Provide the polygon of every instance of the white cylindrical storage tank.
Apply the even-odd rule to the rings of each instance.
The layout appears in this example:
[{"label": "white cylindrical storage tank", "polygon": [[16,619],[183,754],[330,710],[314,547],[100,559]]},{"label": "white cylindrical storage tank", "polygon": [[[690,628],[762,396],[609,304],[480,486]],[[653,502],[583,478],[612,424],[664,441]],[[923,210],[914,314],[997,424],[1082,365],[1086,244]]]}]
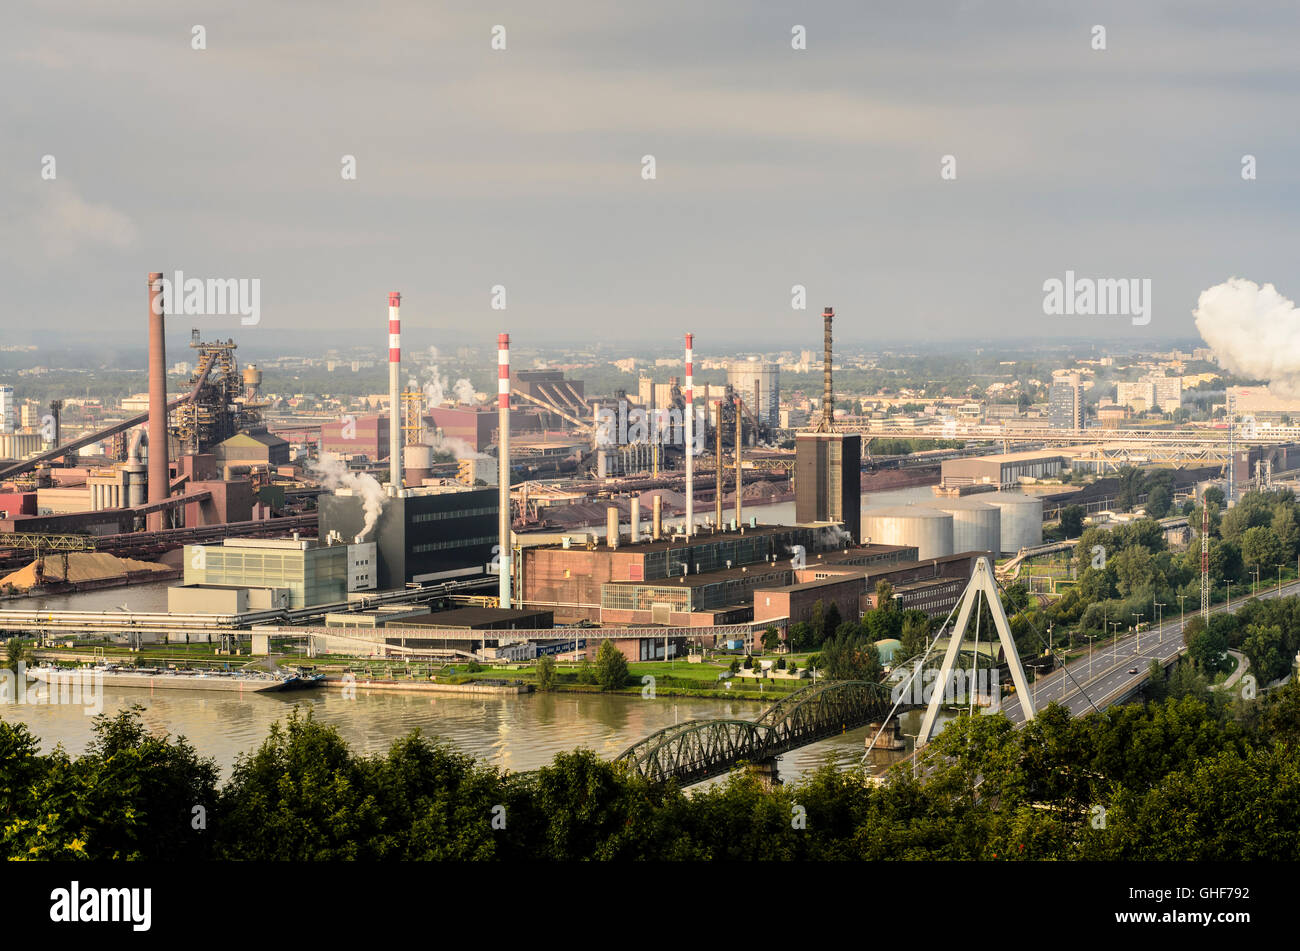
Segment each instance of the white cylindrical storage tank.
[{"label": "white cylindrical storage tank", "polygon": [[406,446],[404,450],[404,476],[406,485],[418,487],[422,484],[423,480],[431,477],[433,461],[432,448],[425,444],[412,444]]},{"label": "white cylindrical storage tank", "polygon": [[864,543],[915,546],[918,550],[918,558],[924,560],[953,554],[953,517],[951,513],[921,506],[903,505],[869,510],[862,515],[862,539]]},{"label": "white cylindrical storage tank", "polygon": [[936,502],[934,508],[951,513],[953,517],[953,553],[972,551],[988,551],[996,557],[1001,551],[1001,511],[998,507],[976,499],[954,498]]},{"label": "white cylindrical storage tank", "polygon": [[980,499],[1001,509],[1001,546],[1003,554],[1014,554],[1022,548],[1042,545],[1042,520],[1043,506],[1040,498],[1013,493],[996,492],[985,495]]}]

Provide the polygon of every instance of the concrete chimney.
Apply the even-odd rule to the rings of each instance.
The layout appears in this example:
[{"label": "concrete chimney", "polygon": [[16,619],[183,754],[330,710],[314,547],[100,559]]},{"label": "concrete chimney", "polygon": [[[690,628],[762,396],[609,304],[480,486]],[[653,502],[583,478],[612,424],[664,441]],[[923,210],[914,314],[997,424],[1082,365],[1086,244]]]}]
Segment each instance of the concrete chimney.
[{"label": "concrete chimney", "polygon": [[[151,272],[148,276],[149,375],[148,470],[148,500],[150,504],[167,500],[169,495],[165,334],[163,287],[163,275],[159,272]],[[151,532],[163,529],[165,522],[165,513],[160,511],[147,515],[147,527]],[[173,293],[180,291],[174,288]]]},{"label": "concrete chimney", "polygon": [[400,374],[400,302],[401,296],[399,292],[390,292],[389,297],[389,386],[390,408],[389,459],[390,463],[389,494],[396,494],[402,485],[402,450],[401,427]]},{"label": "concrete chimney", "polygon": [[722,446],[722,400],[718,400],[715,404],[715,531],[721,531],[722,525],[724,468]]},{"label": "concrete chimney", "polygon": [[611,548],[617,548],[619,541],[619,510],[613,506],[607,507],[607,545]]},{"label": "concrete chimney", "polygon": [[693,391],[693,334],[687,333],[685,337],[685,386],[684,391],[686,416],[685,425],[686,487],[686,510],[685,533],[688,540],[693,532],[694,504],[693,477],[693,458],[692,453],[694,424]]},{"label": "concrete chimney", "polygon": [[741,400],[738,396],[735,401],[735,514],[737,525],[742,523],[742,409]]},{"label": "concrete chimney", "polygon": [[657,494],[653,496],[652,511],[652,540],[659,541],[662,536],[662,499],[661,495]]},{"label": "concrete chimney", "polygon": [[499,489],[499,542],[500,550],[499,601],[502,608],[511,608],[511,578],[512,556],[510,541],[511,517],[510,481],[511,477],[510,454],[510,366],[508,333],[499,333],[498,338],[498,445],[499,467],[498,479]]},{"label": "concrete chimney", "polygon": [[639,501],[639,497],[633,496],[630,503],[630,544],[636,544],[639,540],[640,522]]},{"label": "concrete chimney", "polygon": [[833,307],[826,307],[823,312],[824,328],[824,386],[822,412],[822,418],[817,427],[816,432],[834,432],[832,372],[832,323],[834,315]]}]

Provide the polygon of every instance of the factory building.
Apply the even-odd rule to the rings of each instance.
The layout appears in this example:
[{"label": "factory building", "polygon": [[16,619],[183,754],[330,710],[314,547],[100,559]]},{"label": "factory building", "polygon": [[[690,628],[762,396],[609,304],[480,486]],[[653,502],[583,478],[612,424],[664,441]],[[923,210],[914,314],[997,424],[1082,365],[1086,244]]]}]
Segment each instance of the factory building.
[{"label": "factory building", "polygon": [[974,569],[975,558],[990,554],[984,551],[974,551],[917,561],[914,555],[915,549],[894,549],[911,556],[897,560],[877,561],[865,566],[841,563],[819,571],[808,569],[795,572],[796,578],[792,584],[756,591],[754,599],[754,621],[756,625],[766,621],[784,621],[786,625],[810,621],[817,601],[825,606],[835,604],[843,620],[858,620],[865,611],[876,608],[875,590],[878,582],[885,581],[893,586],[900,608],[921,610],[931,617],[946,616],[960,598]]},{"label": "factory building", "polygon": [[288,441],[264,431],[240,432],[216,445],[213,450],[216,464],[228,478],[232,469],[257,467],[269,469],[290,464],[290,451]]},{"label": "factory building", "polygon": [[728,382],[736,393],[750,409],[761,424],[773,429],[779,428],[780,421],[779,364],[752,359],[732,362],[728,369]]},{"label": "factory building", "polygon": [[832,522],[841,524],[855,542],[861,541],[861,435],[829,432],[797,433],[795,471],[796,519],[797,523]]},{"label": "factory building", "polygon": [[946,459],[941,463],[942,482],[944,486],[976,485],[1013,486],[1027,480],[1058,477],[1068,465],[1068,458],[1058,450],[1033,450],[1026,451],[957,459]]},{"label": "factory building", "polygon": [[[378,544],[378,586],[386,589],[401,588],[408,584],[464,578],[488,574],[497,542],[498,492],[494,489],[474,489],[456,484],[407,489],[383,499],[383,507],[374,528],[365,538]],[[354,539],[366,524],[362,497],[345,488],[330,494],[322,494],[318,500],[318,531],[322,538]]]},{"label": "factory building", "polygon": [[347,417],[321,425],[320,447],[322,452],[332,454],[344,459],[363,457],[373,461],[387,458],[389,453],[389,435],[390,419],[387,413],[354,417]]},{"label": "factory building", "polygon": [[916,558],[916,548],[877,546],[818,552],[821,546],[838,544],[830,534],[809,526],[755,526],[740,531],[695,535],[688,542],[683,538],[609,546],[593,539],[582,545],[547,544],[520,548],[522,603],[527,607],[553,609],[559,622],[587,620],[607,625],[697,627],[747,623],[754,616],[756,590],[785,586],[796,580],[796,572],[806,572],[799,580],[813,580],[836,572]]},{"label": "factory building", "polygon": [[219,545],[187,545],[184,549],[184,586],[285,589],[288,593],[288,606],[292,609],[344,602],[349,592],[375,588],[375,547],[373,543],[326,545],[312,539],[269,539],[227,538]]},{"label": "factory building", "polygon": [[[810,552],[816,551],[817,531],[807,527],[761,526],[736,531],[692,536],[688,541],[681,537],[629,544],[622,538],[617,547],[592,541],[582,546],[561,544],[521,548],[520,602],[528,607],[554,609],[557,621],[602,620],[603,586],[618,583],[652,585],[657,582],[686,588],[711,584],[709,573],[782,561],[788,565],[796,545]],[[661,604],[658,614],[685,614],[680,608],[691,600],[689,596],[680,596],[668,602],[647,602],[645,610],[611,606],[626,624],[652,622],[656,604]],[[631,588],[611,604],[639,603]],[[711,624],[715,621],[702,615],[693,623]]]}]

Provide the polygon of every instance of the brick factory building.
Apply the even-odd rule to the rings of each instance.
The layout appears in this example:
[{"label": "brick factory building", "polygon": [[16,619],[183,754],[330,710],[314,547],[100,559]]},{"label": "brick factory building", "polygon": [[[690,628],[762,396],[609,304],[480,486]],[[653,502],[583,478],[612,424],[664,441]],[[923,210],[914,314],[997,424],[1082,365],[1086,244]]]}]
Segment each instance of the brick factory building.
[{"label": "brick factory building", "polygon": [[363,456],[372,461],[387,458],[389,449],[389,428],[390,418],[386,413],[352,418],[347,417],[321,425],[320,450],[345,458]]},{"label": "brick factory building", "polygon": [[865,611],[875,608],[875,587],[881,580],[892,584],[903,609],[918,609],[933,617],[944,617],[958,601],[974,569],[975,559],[988,552],[969,552],[917,562],[913,547],[910,556],[893,561],[878,560],[870,565],[855,565],[842,561],[810,566],[796,573],[792,583],[755,591],[753,622],[782,621],[785,625],[809,621],[817,601],[836,604],[842,620],[858,620]]},{"label": "brick factory building", "polygon": [[[560,623],[584,620],[618,626],[660,625],[679,629],[748,623],[754,619],[756,590],[781,588],[795,581],[798,574],[814,581],[820,574],[896,563],[916,557],[915,547],[882,545],[817,552],[830,535],[812,526],[755,526],[739,531],[697,535],[688,542],[682,538],[611,546],[593,536],[582,536],[584,543],[568,546],[550,544],[520,548],[522,603],[528,607],[552,609]],[[804,563],[797,568],[792,563],[797,545],[805,549]]]}]

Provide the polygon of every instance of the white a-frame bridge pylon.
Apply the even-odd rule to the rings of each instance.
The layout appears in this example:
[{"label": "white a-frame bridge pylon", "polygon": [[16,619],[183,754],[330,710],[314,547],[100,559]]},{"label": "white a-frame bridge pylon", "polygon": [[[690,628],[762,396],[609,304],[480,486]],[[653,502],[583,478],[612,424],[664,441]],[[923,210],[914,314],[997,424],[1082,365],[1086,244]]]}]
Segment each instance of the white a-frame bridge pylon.
[{"label": "white a-frame bridge pylon", "polygon": [[1026,721],[1034,719],[1035,713],[1033,701],[1012,635],[998,593],[993,571],[987,558],[980,557],[963,596],[956,624],[950,631],[948,646],[924,716],[916,743],[918,748],[929,741],[969,619],[982,593],[991,613]]}]

